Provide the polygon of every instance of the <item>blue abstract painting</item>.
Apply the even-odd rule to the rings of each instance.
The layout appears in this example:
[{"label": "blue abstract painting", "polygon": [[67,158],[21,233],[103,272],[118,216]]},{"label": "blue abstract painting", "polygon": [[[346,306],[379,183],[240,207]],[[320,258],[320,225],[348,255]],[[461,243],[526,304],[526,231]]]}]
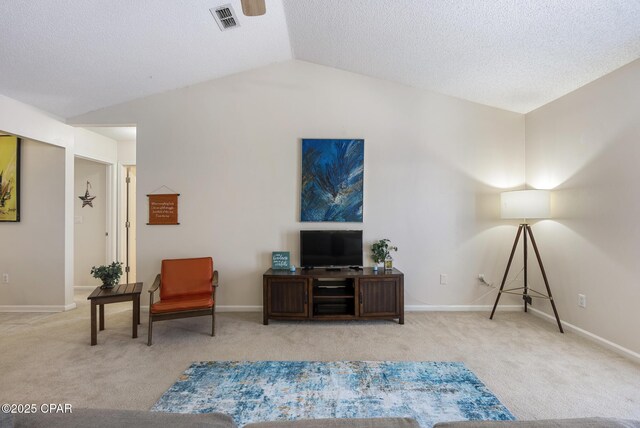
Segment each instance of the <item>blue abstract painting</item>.
[{"label": "blue abstract painting", "polygon": [[205,361],[193,363],[173,386],[165,392],[151,410],[163,412],[186,413],[203,413],[220,412],[230,415],[238,426],[256,422],[283,420],[333,418],[408,417],[416,419],[422,428],[432,427],[437,422],[468,420],[514,420],[513,415],[462,362],[337,361],[331,362],[305,361]]},{"label": "blue abstract painting", "polygon": [[363,214],[364,140],[360,139],[347,140],[335,139],[302,139],[302,179],[301,202],[301,221],[310,222],[363,222]]}]

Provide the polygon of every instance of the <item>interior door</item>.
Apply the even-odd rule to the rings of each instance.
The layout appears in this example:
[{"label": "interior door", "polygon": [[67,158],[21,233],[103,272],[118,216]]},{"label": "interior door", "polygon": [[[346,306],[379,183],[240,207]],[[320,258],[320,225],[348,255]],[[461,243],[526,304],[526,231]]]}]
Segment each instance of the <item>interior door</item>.
[{"label": "interior door", "polygon": [[74,286],[93,287],[100,284],[90,273],[92,266],[99,266],[111,262],[108,250],[109,246],[109,204],[108,167],[104,164],[90,160],[76,157],[74,161],[74,188],[75,192],[74,209]]},{"label": "interior door", "polygon": [[136,282],[136,166],[126,166],[125,191],[125,239],[124,270],[126,283],[131,283]]}]

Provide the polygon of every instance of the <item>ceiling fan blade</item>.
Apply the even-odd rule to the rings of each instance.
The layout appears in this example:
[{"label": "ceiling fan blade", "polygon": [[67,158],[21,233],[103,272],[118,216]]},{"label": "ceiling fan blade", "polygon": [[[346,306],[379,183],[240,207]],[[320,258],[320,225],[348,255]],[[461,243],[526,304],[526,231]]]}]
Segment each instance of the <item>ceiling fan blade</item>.
[{"label": "ceiling fan blade", "polygon": [[244,16],[258,16],[266,14],[266,9],[265,0],[241,0],[242,8]]}]

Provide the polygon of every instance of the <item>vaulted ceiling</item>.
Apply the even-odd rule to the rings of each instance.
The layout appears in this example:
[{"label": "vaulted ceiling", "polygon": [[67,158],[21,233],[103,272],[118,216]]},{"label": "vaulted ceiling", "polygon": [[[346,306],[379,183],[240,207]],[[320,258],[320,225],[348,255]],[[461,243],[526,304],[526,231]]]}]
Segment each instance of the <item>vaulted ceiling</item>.
[{"label": "vaulted ceiling", "polygon": [[[0,1],[0,93],[65,118],[115,104],[293,58],[394,81],[517,112],[528,112],[640,57],[640,0],[474,0],[456,1],[432,0],[267,0],[267,15],[245,18],[238,0],[40,0],[18,1]],[[208,9],[230,2],[238,15],[240,27],[221,32]]]},{"label": "vaulted ceiling", "polygon": [[[243,16],[239,0],[95,0],[1,0],[0,5],[0,93],[35,106],[64,118],[149,95],[201,82],[291,58],[291,51],[283,7],[280,1],[269,2],[267,15],[247,19]],[[240,27],[221,32],[208,9],[226,3],[232,3],[240,20]]]}]

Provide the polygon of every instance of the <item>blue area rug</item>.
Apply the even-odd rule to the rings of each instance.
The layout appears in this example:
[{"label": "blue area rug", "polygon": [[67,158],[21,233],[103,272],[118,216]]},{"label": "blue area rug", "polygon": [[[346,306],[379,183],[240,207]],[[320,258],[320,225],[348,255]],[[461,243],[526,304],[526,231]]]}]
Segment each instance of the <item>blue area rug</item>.
[{"label": "blue area rug", "polygon": [[194,362],[153,407],[152,411],[184,413],[199,413],[220,412],[231,415],[239,426],[252,422],[288,419],[317,418],[408,417],[413,417],[425,428],[442,421],[471,420],[514,420],[513,416],[487,388],[462,362],[378,362],[344,361],[335,362],[281,361],[238,362]]}]

